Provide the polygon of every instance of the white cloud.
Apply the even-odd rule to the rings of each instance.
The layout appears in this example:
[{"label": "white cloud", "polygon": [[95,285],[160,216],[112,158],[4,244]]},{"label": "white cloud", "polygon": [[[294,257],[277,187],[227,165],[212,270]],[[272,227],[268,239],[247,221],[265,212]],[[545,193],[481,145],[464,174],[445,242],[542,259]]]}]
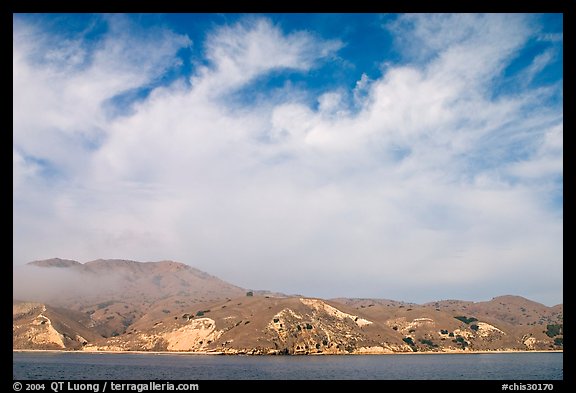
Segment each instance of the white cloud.
[{"label": "white cloud", "polygon": [[[384,26],[395,34],[396,44],[402,49],[402,53],[414,61],[422,61],[449,56],[456,52],[464,51],[471,55],[472,59],[462,59],[463,63],[452,65],[456,67],[461,66],[475,70],[481,70],[492,71],[491,64],[493,60],[498,61],[503,56],[507,56],[530,35],[535,33],[530,31],[528,21],[530,16],[526,14],[404,14]],[[473,61],[479,58],[483,60],[480,64]]]},{"label": "white cloud", "polygon": [[13,148],[13,187],[15,191],[19,189],[22,183],[26,182],[28,178],[33,178],[37,173],[39,169],[35,163],[28,161],[17,151]]},{"label": "white cloud", "polygon": [[[65,73],[29,59],[31,54],[43,50],[27,26],[15,26],[14,72],[14,163],[15,189],[42,190],[20,195],[15,203],[15,259],[19,262],[52,256],[84,260],[102,257],[181,260],[239,285],[319,296],[389,297],[422,302],[441,297],[467,297],[466,287],[479,286],[473,296],[491,297],[506,292],[505,284],[495,278],[507,273],[520,279],[537,276],[545,259],[549,273],[538,286],[549,290],[548,299],[558,299],[562,261],[562,220],[541,200],[547,188],[527,177],[562,174],[562,121],[560,108],[535,109],[547,93],[539,90],[492,98],[489,83],[531,35],[524,17],[492,15],[403,16],[390,28],[400,37],[414,40],[414,47],[427,50],[427,55],[408,65],[389,65],[383,77],[370,81],[364,73],[350,96],[355,97],[355,110],[346,107],[346,90],[323,91],[314,109],[292,91],[258,106],[231,104],[226,94],[279,69],[309,70],[344,45],[338,41],[327,41],[305,32],[286,34],[267,19],[252,18],[210,32],[204,52],[211,65],[196,70],[190,88],[179,82],[158,89],[123,117],[108,117],[102,103],[125,90],[147,84],[175,61],[174,53],[190,41],[167,31],[134,39],[124,21],[110,21],[118,30],[106,37],[87,68],[75,69],[79,62],[72,50],[51,57],[71,63],[73,72]],[[39,172],[20,152],[49,160],[68,171],[68,179],[53,186],[35,184]],[[507,152],[517,144],[527,146],[521,163],[512,163],[498,152]],[[101,133],[97,147],[79,147],[79,135]],[[509,182],[508,174],[521,179]]]},{"label": "white cloud", "polygon": [[563,40],[563,33],[549,33],[547,34],[542,34],[538,35],[537,39],[541,41],[556,42],[562,42]]},{"label": "white cloud", "polygon": [[364,73],[361,76],[360,80],[357,81],[355,87],[353,91],[353,94],[356,105],[361,105],[365,95],[366,95],[370,82],[370,80],[368,76]]},{"label": "white cloud", "polygon": [[537,74],[543,70],[551,61],[555,57],[550,49],[536,56],[533,61],[527,69],[525,77],[527,83],[531,82]]},{"label": "white cloud", "polygon": [[244,19],[232,26],[223,27],[217,30],[207,38],[206,47],[206,58],[212,64],[201,69],[192,80],[194,87],[206,97],[219,94],[228,89],[236,88],[252,80],[256,77],[276,69],[293,69],[305,71],[311,68],[319,59],[329,56],[342,47],[341,42],[335,40],[327,41],[316,39],[307,32],[298,32],[284,35],[280,29],[272,24],[268,19],[259,18],[257,19]]},{"label": "white cloud", "polygon": [[558,124],[551,127],[543,133],[540,143],[535,153],[528,159],[513,163],[508,168],[509,173],[522,178],[545,178],[551,176],[557,176],[562,174],[563,170],[563,124]]},{"label": "white cloud", "polygon": [[[13,48],[13,94],[14,144],[29,155],[52,162],[63,171],[74,171],[81,167],[89,150],[104,138],[108,127],[107,113],[102,109],[105,102],[118,94],[144,85],[163,72],[172,63],[175,52],[181,47],[190,44],[188,39],[169,32],[153,30],[146,34],[134,37],[135,29],[121,16],[109,16],[106,22],[110,32],[89,57],[82,45],[83,37],[66,41],[67,45],[58,44],[60,38],[45,34],[41,27],[27,25],[16,18],[14,29]],[[39,53],[45,55],[43,60]]]}]

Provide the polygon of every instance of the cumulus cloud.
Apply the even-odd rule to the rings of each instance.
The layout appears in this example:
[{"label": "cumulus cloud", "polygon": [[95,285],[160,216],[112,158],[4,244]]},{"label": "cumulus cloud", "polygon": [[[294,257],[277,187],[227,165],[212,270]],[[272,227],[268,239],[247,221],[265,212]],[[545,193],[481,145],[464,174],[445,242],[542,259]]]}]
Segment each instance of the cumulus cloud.
[{"label": "cumulus cloud", "polygon": [[[110,29],[95,48],[85,48],[81,37],[58,50],[40,27],[16,20],[14,31],[14,233],[15,263],[54,256],[82,260],[111,257],[141,260],[170,259],[182,261],[242,286],[318,296],[383,297],[422,302],[442,298],[487,298],[510,292],[502,276],[539,284],[514,287],[515,293],[549,302],[561,302],[562,254],[562,212],[545,202],[547,193],[557,185],[549,177],[562,177],[562,108],[542,104],[551,92],[539,88],[494,96],[490,85],[533,34],[525,16],[477,15],[406,15],[385,26],[398,38],[407,60],[387,66],[381,78],[371,79],[361,73],[351,91],[343,87],[318,94],[313,105],[298,91],[287,89],[270,100],[237,104],[229,95],[277,71],[309,72],[328,60],[346,44],[303,31],[287,33],[268,19],[252,17],[208,32],[203,48],[206,62],[193,70],[190,85],[181,80],[158,87],[120,116],[110,116],[104,103],[128,90],[148,85],[176,62],[176,51],[190,45],[190,39],[167,30],[136,34],[137,27],[121,17],[107,19]],[[549,59],[535,58],[530,73],[537,74]]]}]

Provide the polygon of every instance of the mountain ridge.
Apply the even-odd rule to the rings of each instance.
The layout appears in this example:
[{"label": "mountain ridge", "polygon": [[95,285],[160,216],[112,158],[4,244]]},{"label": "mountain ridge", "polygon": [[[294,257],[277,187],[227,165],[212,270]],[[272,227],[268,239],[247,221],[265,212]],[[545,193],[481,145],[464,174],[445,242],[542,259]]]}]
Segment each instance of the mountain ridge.
[{"label": "mountain ridge", "polygon": [[[30,262],[27,266],[37,273],[40,268],[44,279],[53,273],[68,280],[77,279],[81,285],[67,286],[60,283],[58,296],[45,299],[20,298],[13,301],[13,349],[37,349],[139,351],[175,351],[237,354],[329,354],[352,353],[444,352],[535,350],[561,350],[563,346],[563,305],[547,306],[519,296],[511,295],[497,296],[487,301],[440,300],[419,304],[387,299],[365,299],[343,298],[326,299],[286,295],[269,291],[243,289],[185,264],[172,261],[144,262],[116,259],[97,259],[83,264],[72,260],[54,258]],[[52,289],[50,279],[42,281],[48,295]]]}]

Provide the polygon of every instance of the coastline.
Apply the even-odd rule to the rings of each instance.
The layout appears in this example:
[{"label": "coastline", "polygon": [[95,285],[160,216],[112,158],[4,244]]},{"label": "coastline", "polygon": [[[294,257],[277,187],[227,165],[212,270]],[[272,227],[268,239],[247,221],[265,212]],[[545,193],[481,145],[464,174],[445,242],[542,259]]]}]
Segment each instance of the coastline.
[{"label": "coastline", "polygon": [[506,354],[529,353],[563,353],[563,350],[496,350],[492,351],[488,350],[474,351],[455,351],[433,352],[401,352],[379,353],[361,353],[341,354],[315,353],[306,355],[302,354],[294,355],[270,355],[260,354],[256,355],[250,354],[233,354],[213,351],[211,352],[206,351],[202,352],[170,351],[123,351],[101,350],[88,351],[68,350],[59,350],[53,349],[49,350],[29,349],[13,349],[13,353],[72,353],[76,354],[80,353],[85,354],[137,354],[160,355],[177,355],[190,356],[197,355],[202,356],[207,355],[230,356],[285,356],[289,357],[294,356],[349,356],[368,355],[372,356],[381,355],[447,355],[470,354]]}]

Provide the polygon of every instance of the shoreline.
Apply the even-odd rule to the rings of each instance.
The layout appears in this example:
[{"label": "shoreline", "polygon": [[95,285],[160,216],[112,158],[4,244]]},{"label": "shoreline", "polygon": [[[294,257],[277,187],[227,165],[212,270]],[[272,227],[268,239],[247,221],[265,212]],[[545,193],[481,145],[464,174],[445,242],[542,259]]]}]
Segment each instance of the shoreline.
[{"label": "shoreline", "polygon": [[221,352],[196,352],[174,351],[121,351],[103,350],[93,351],[63,350],[17,349],[13,349],[13,353],[46,353],[101,354],[137,354],[160,355],[175,355],[190,356],[197,355],[202,356],[206,355],[229,356],[284,356],[288,357],[311,356],[350,356],[367,355],[371,356],[384,355],[440,355],[481,354],[506,354],[529,353],[563,353],[563,350],[495,350],[465,351],[429,352],[401,352],[379,353],[362,353],[340,354],[328,354],[323,353],[288,355],[272,355],[260,354],[256,355],[250,354],[232,354]]}]

